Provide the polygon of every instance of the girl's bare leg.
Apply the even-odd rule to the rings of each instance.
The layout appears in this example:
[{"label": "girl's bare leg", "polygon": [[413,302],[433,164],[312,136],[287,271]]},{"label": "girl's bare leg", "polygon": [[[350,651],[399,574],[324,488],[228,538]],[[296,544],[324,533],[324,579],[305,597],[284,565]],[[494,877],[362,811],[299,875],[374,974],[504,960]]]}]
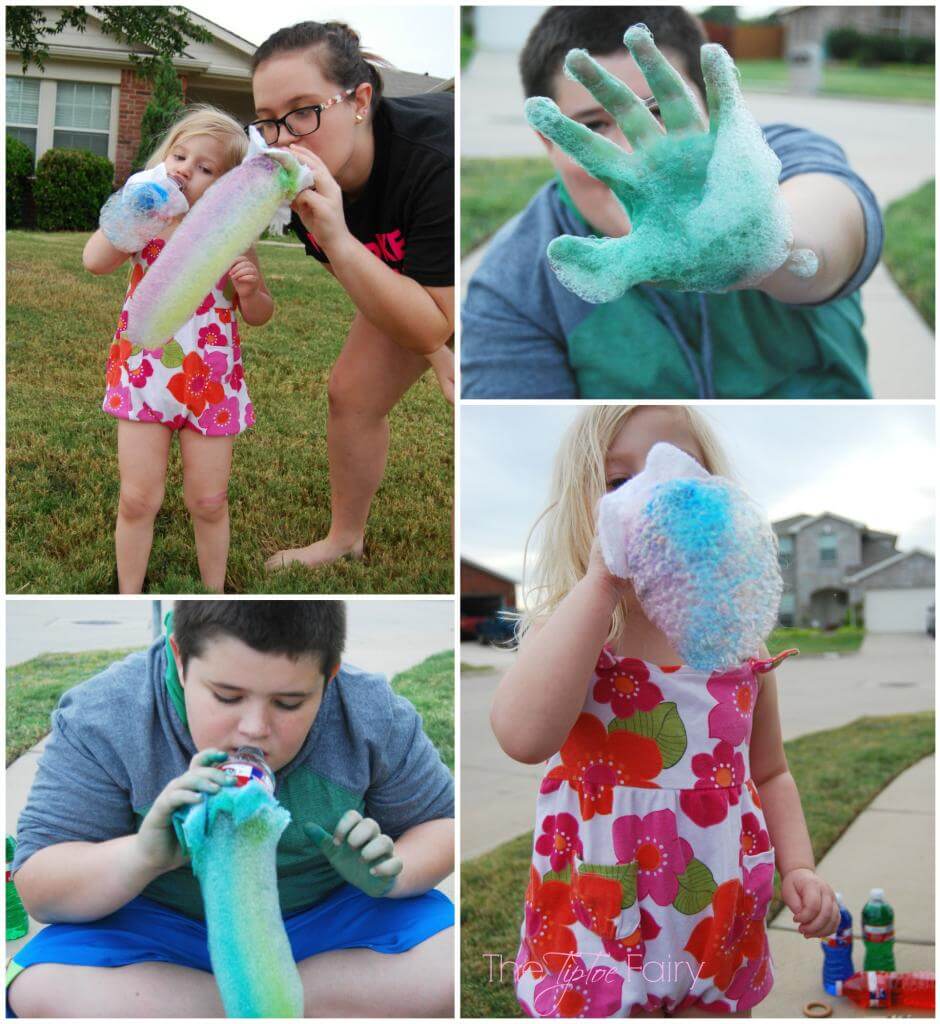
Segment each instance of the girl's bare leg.
[{"label": "girl's bare leg", "polygon": [[193,968],[154,962],[146,962],[115,968],[64,965],[51,963],[35,965],[23,971],[12,983],[8,991],[9,1005],[19,1017],[118,1018],[204,1018],[225,1016],[213,975]]},{"label": "girl's bare leg", "polygon": [[384,474],[389,444],[388,413],[430,365],[426,357],[407,351],[382,333],[357,312],[341,353],[330,375],[327,437],[330,471],[331,505],[331,524],[327,537],[303,548],[280,550],[265,563],[270,570],[292,562],[300,562],[312,567],[331,562],[347,554],[360,555],[371,502]]},{"label": "girl's bare leg", "polygon": [[226,568],[230,537],[227,492],[232,462],[233,436],[207,437],[190,430],[182,430],[180,434],[184,481],[184,499],[193,521],[198,563],[203,584],[209,590],[221,593],[224,589]]},{"label": "girl's bare leg", "polygon": [[120,495],[115,534],[115,545],[119,593],[141,593],[152,544],[154,521],[163,501],[166,474],[172,431],[160,424],[120,420],[117,425],[118,439],[118,460],[120,479]]}]

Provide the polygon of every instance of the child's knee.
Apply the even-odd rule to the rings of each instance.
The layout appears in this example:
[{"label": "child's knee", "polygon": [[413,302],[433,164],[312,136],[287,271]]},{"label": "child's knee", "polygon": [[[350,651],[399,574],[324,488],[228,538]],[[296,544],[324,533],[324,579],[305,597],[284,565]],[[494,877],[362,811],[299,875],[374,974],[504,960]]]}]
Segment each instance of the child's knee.
[{"label": "child's knee", "polygon": [[35,964],[21,972],[8,986],[6,996],[8,1005],[19,1018],[31,1018],[64,1016],[64,1009],[58,1002],[59,981],[58,977],[60,964]]},{"label": "child's knee", "polygon": [[119,515],[128,520],[154,520],[162,505],[164,494],[163,486],[150,490],[123,483],[120,490],[119,507]]},{"label": "child's knee", "polygon": [[212,524],[222,522],[228,513],[227,489],[214,494],[207,495],[201,492],[188,492],[184,495],[186,505],[193,519]]}]

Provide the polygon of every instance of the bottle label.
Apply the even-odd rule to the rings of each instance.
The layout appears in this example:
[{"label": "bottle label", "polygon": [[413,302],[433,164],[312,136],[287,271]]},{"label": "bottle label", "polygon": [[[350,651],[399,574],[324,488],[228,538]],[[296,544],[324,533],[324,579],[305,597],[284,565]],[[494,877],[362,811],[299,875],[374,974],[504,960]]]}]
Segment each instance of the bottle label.
[{"label": "bottle label", "polygon": [[882,1008],[887,1006],[887,990],[885,986],[878,983],[878,972],[874,971],[868,971],[867,976],[869,992],[869,1008]]},{"label": "bottle label", "polygon": [[221,766],[221,770],[234,778],[237,787],[243,786],[253,779],[261,784],[273,796],[274,788],[268,775],[259,767],[246,762],[232,761]]},{"label": "bottle label", "polygon": [[878,926],[872,925],[863,925],[863,937],[866,942],[882,943],[894,940],[894,930],[893,925]]}]

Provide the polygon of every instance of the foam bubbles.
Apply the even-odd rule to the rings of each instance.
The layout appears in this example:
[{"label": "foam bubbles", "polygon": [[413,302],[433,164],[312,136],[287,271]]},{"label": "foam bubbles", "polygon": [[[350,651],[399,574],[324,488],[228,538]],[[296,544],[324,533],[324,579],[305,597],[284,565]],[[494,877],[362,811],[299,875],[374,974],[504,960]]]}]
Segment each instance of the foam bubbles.
[{"label": "foam bubbles", "polygon": [[632,149],[631,153],[564,116],[550,99],[532,98],[526,103],[526,116],[531,125],[612,190],[631,218],[631,231],[626,237],[597,239],[563,235],[548,245],[548,261],[561,282],[587,302],[610,302],[641,282],[652,282],[661,287],[702,292],[724,292],[735,286],[756,284],[783,265],[802,278],[816,273],[815,255],[807,250],[789,263],[792,235],[789,213],[779,191],[780,161],[764,140],[762,131],[745,106],[733,61],[723,48],[713,43],[702,47],[702,68],[707,87],[709,124],[706,129],[696,97],[655,46],[646,26],[632,26],[624,40],[640,66],[659,104],[665,132],[635,95],[581,50],[571,51],[565,65],[566,74],[583,84],[616,119]]},{"label": "foam bubbles", "polygon": [[645,471],[602,500],[598,527],[605,560],[612,573],[631,580],[639,601],[650,621],[663,632],[686,664],[705,671],[731,668],[758,654],[761,643],[775,625],[782,587],[773,532],[761,509],[731,480],[708,475],[693,459],[669,445],[657,444],[650,452]]}]

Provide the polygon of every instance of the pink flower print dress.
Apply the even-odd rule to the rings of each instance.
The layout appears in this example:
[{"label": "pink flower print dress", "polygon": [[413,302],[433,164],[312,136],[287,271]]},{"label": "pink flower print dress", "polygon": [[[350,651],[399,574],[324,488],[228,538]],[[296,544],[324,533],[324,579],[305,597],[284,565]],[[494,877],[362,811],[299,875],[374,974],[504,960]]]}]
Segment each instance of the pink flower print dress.
[{"label": "pink flower print dress", "polygon": [[207,436],[235,435],[254,424],[254,413],[245,384],[237,319],[237,295],[227,275],[217,282],[194,313],[169,342],[157,349],[146,349],[134,343],[128,303],[147,270],[159,257],[165,241],[155,237],[131,258],[132,271],[120,319],[107,360],[103,411],[122,419],[163,424],[173,430],[188,428]]},{"label": "pink flower print dress", "polygon": [[760,1002],[772,988],[773,972],[764,921],[773,890],[774,857],[757,790],[749,774],[749,742],[760,677],[794,651],[766,660],[753,660],[731,671],[711,674],[683,666],[663,667],[613,655],[606,647],[601,653],[583,711],[559,751],[548,761],[538,800],[534,847],[515,974],[517,998],[529,1017],[624,1017],[634,1010],[671,1012],[695,1005],[707,1013],[744,1011]]}]

